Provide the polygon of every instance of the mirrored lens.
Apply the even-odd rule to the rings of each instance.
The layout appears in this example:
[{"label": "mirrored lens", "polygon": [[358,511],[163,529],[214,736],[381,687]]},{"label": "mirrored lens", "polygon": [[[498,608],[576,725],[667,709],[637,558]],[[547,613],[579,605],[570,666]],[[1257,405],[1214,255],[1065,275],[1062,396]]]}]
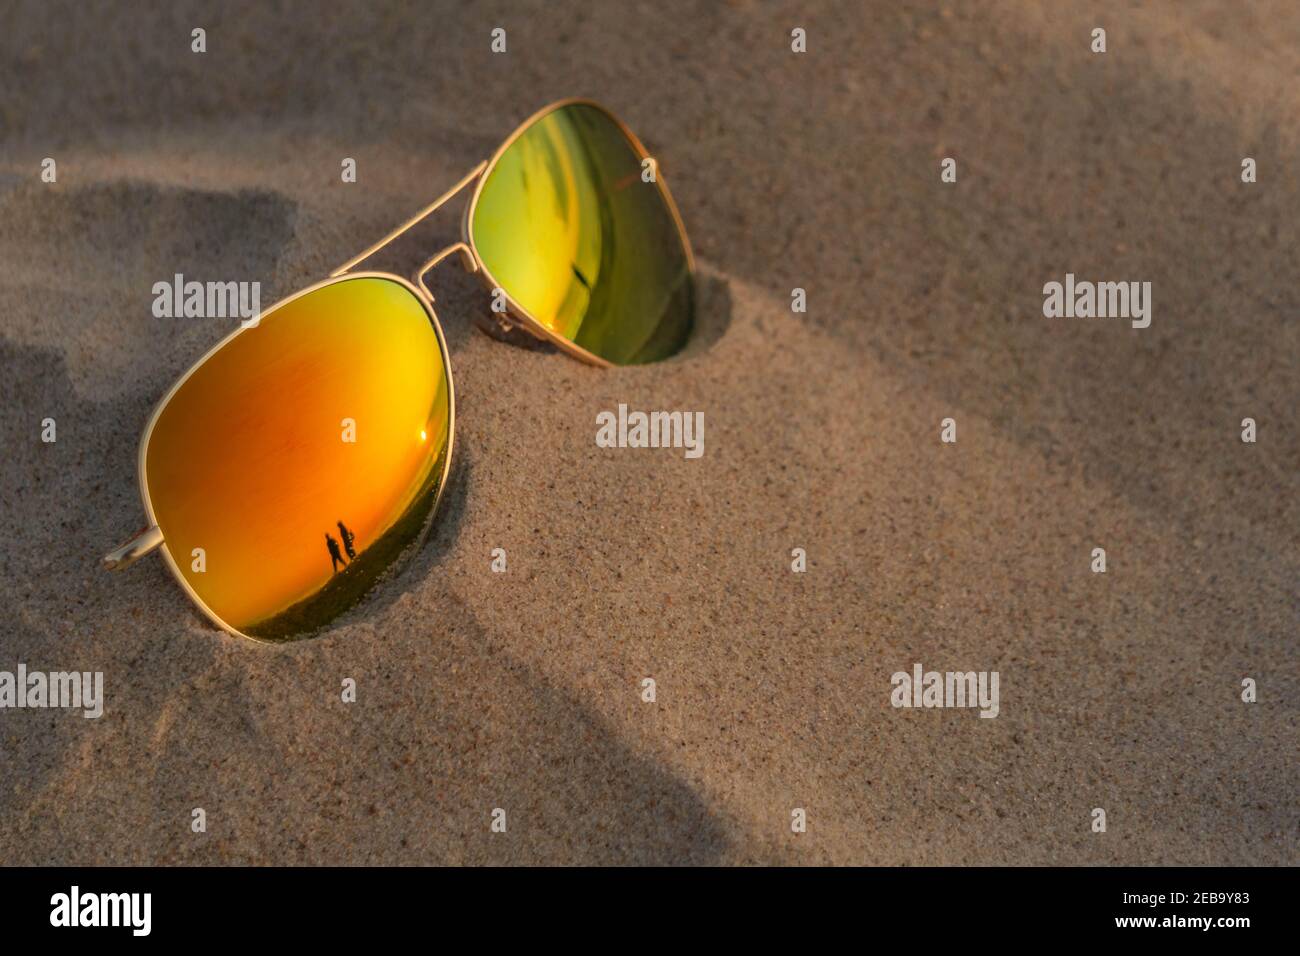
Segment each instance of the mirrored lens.
[{"label": "mirrored lens", "polygon": [[555,109],[529,125],[499,157],[480,190],[471,218],[471,240],[492,281],[548,330],[615,364],[645,363],[669,357],[683,346],[693,326],[693,296],[689,260],[680,229],[659,182],[643,178],[642,157],[617,122],[600,108],[581,103]]},{"label": "mirrored lens", "polygon": [[166,545],[186,582],[213,613],[241,633],[269,640],[287,640],[311,634],[347,611],[423,534],[437,500],[450,448],[450,390],[445,354],[424,305],[408,287],[393,279],[357,277],[322,286],[263,315],[259,325],[242,331],[200,365],[167,401],[148,438],[144,465],[147,493]]}]

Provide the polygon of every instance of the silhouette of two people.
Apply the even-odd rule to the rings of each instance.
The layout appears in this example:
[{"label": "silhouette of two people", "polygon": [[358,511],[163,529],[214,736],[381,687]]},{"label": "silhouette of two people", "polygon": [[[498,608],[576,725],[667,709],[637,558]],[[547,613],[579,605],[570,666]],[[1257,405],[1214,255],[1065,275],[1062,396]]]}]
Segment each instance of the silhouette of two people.
[{"label": "silhouette of two people", "polygon": [[326,544],[332,563],[333,573],[338,573],[341,566],[346,567],[348,563],[354,561],[356,557],[354,546],[354,534],[339,520],[337,525],[343,544],[342,549],[347,556],[346,560],[341,553],[339,543],[329,533],[325,534]]}]

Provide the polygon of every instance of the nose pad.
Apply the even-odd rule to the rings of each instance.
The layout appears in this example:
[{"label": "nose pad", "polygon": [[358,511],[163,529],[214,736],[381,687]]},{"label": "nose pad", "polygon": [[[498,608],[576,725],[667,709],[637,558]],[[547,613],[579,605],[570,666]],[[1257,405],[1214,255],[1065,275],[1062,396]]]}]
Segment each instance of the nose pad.
[{"label": "nose pad", "polygon": [[476,312],[472,319],[479,329],[490,337],[513,346],[529,350],[541,350],[547,348],[549,344],[546,339],[512,316],[489,310],[485,312]]}]

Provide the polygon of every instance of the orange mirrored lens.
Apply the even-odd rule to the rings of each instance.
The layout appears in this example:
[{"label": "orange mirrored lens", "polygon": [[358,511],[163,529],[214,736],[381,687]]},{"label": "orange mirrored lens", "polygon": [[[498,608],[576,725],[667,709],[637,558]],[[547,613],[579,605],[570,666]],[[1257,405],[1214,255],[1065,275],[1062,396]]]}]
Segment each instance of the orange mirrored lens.
[{"label": "orange mirrored lens", "polygon": [[145,482],[154,517],[182,577],[214,615],[243,634],[274,641],[309,635],[347,611],[424,533],[436,504],[452,442],[450,384],[445,353],[429,313],[411,289],[395,279],[357,276],[330,283],[263,314],[260,324],[234,336],[187,377],[167,401],[146,441]]}]

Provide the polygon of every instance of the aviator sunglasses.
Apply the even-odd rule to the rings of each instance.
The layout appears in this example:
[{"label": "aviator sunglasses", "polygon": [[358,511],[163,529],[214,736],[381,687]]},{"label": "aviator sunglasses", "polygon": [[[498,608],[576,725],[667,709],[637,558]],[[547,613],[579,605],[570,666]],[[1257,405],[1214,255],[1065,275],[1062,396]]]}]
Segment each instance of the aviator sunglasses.
[{"label": "aviator sunglasses", "polygon": [[[450,469],[455,419],[454,391],[446,343],[423,278],[440,261],[456,253],[465,269],[479,275],[507,310],[493,314],[502,330],[519,328],[586,362],[607,367],[665,359],[683,347],[693,325],[693,257],[676,205],[641,142],[612,113],[588,100],[566,100],[547,106],[520,125],[490,159],[401,226],[318,282],[283,299],[216,345],[170,388],[145,425],[138,454],[139,485],[149,527],[102,560],[109,570],[124,568],[157,549],[187,594],[213,623],[237,636],[276,643],[311,636],[334,621],[419,548],[434,519]],[[409,280],[395,274],[352,270],[473,183],[474,189],[463,218],[462,239],[425,261]]]}]

